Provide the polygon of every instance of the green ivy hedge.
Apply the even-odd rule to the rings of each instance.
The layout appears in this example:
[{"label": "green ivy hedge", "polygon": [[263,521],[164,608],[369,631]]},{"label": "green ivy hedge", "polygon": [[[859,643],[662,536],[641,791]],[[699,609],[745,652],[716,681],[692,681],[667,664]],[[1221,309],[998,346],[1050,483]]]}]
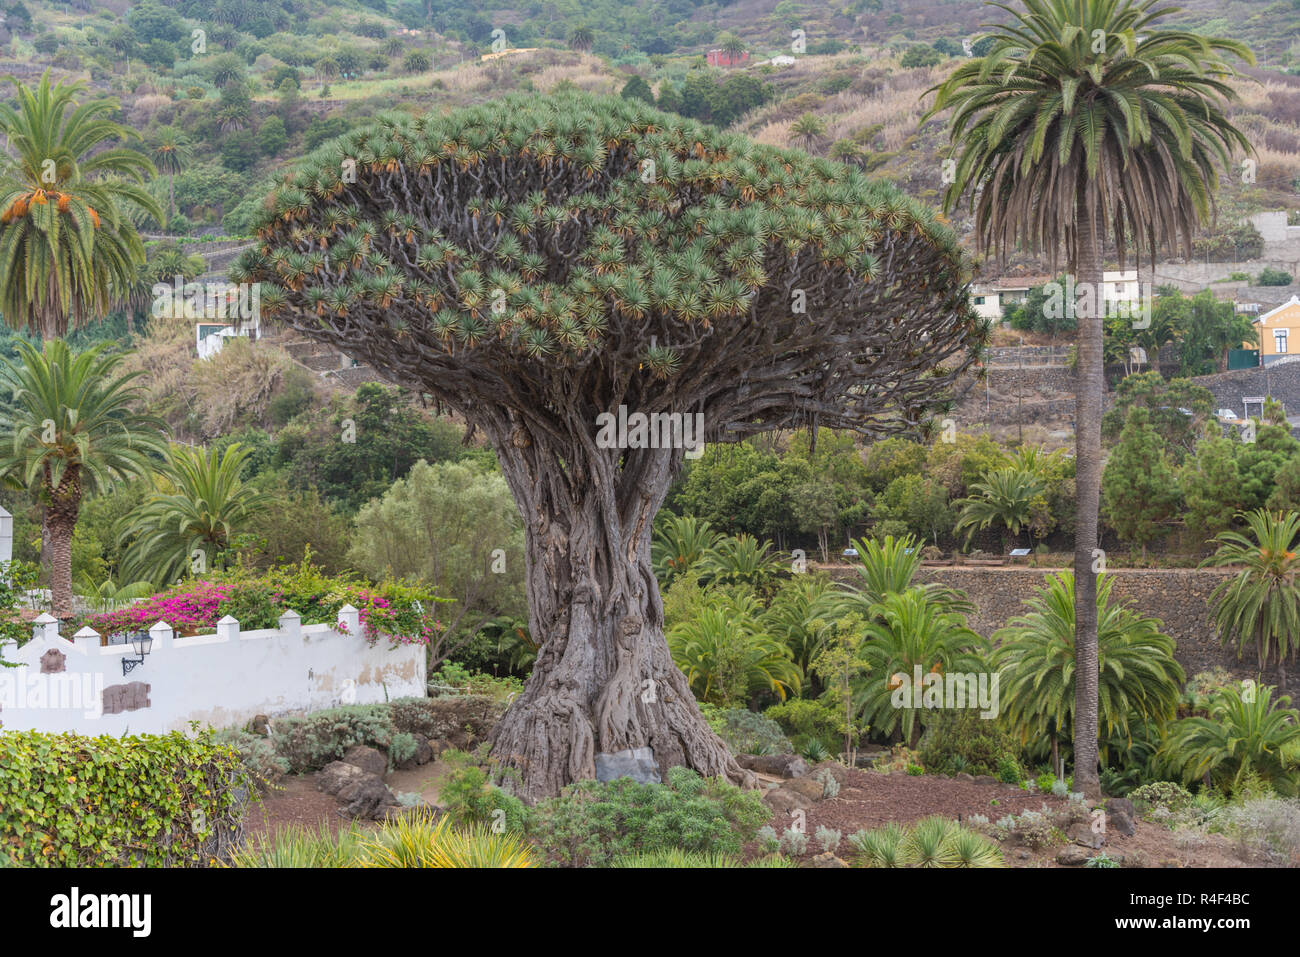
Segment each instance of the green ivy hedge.
[{"label": "green ivy hedge", "polygon": [[215,742],[210,731],[191,738],[179,732],[112,738],[21,731],[0,733],[0,854],[20,866],[207,866],[226,861],[241,833],[242,814],[249,795],[249,781],[236,750]]}]

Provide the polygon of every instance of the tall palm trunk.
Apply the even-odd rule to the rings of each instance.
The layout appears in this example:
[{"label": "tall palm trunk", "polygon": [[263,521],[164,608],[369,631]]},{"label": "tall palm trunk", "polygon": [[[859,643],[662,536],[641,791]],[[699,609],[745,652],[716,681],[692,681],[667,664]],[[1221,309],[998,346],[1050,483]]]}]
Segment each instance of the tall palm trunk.
[{"label": "tall palm trunk", "polygon": [[65,470],[57,487],[50,488],[50,471],[46,468],[46,489],[49,503],[45,508],[45,532],[51,559],[50,580],[52,614],[58,619],[69,619],[73,613],[73,597],[71,567],[71,546],[79,511],[82,492],[79,467],[71,466]]},{"label": "tall palm trunk", "polygon": [[1080,289],[1094,293],[1082,301],[1091,305],[1077,311],[1076,431],[1076,537],[1074,561],[1075,593],[1075,648],[1074,789],[1094,799],[1100,797],[1098,770],[1098,683],[1097,586],[1092,555],[1097,546],[1101,464],[1101,416],[1104,388],[1103,325],[1099,304],[1102,276],[1097,218],[1100,211],[1092,208],[1093,197],[1081,187],[1076,199],[1076,281]]}]

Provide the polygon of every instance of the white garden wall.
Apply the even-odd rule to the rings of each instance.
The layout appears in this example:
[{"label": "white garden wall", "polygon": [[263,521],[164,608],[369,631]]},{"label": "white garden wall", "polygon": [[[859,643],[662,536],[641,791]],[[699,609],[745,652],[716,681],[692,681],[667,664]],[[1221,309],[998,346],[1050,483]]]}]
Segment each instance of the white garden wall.
[{"label": "white garden wall", "polygon": [[57,622],[47,614],[35,620],[33,640],[16,649],[12,643],[0,647],[0,659],[22,666],[0,669],[0,728],[114,736],[188,729],[190,721],[217,728],[244,724],[257,715],[278,716],[426,694],[425,648],[414,644],[394,648],[382,637],[372,646],[363,635],[358,611],[347,605],[338,615],[342,628],[325,625],[302,626],[297,612],[285,612],[277,628],[242,632],[237,621],[227,615],[212,635],[174,637],[173,629],[162,621],[152,626],[153,645],[144,662],[123,675],[123,658],[138,658],[132,645],[100,646],[100,635],[87,627],[69,640],[58,635]]}]

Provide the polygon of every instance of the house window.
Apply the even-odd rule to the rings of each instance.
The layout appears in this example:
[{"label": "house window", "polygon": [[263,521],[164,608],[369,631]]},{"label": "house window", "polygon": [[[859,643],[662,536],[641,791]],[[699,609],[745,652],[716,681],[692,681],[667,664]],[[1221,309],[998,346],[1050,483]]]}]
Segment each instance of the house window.
[{"label": "house window", "polygon": [[974,305],[985,305],[985,296],[975,296],[974,299]]},{"label": "house window", "polygon": [[1276,354],[1287,354],[1287,349],[1288,329],[1274,329],[1275,347]]}]

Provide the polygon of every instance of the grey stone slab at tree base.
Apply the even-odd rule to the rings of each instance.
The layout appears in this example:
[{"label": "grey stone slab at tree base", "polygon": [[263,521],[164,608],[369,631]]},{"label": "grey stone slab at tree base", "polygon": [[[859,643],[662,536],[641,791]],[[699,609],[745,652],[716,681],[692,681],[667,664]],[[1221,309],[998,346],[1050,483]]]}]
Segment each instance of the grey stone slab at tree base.
[{"label": "grey stone slab at tree base", "polygon": [[652,747],[646,746],[612,753],[599,753],[595,756],[596,776],[597,780],[603,782],[609,781],[622,777],[630,777],[640,783],[661,783],[661,778]]}]

